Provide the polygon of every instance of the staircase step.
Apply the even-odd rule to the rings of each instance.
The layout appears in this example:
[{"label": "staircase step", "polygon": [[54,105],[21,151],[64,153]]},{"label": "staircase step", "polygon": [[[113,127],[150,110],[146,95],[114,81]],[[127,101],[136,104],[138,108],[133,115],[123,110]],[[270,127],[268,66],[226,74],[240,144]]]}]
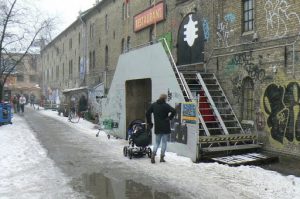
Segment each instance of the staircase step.
[{"label": "staircase step", "polygon": [[213,98],[224,98],[226,97],[222,95],[219,95],[215,96],[210,96]]},{"label": "staircase step", "polygon": [[203,77],[202,78],[205,76],[213,76],[214,78],[214,74],[212,73],[201,73],[199,74]]},{"label": "staircase step", "polygon": [[206,128],[209,130],[222,130],[222,128]]},{"label": "staircase step", "polygon": [[225,123],[238,122],[236,120],[223,120],[224,124]]}]

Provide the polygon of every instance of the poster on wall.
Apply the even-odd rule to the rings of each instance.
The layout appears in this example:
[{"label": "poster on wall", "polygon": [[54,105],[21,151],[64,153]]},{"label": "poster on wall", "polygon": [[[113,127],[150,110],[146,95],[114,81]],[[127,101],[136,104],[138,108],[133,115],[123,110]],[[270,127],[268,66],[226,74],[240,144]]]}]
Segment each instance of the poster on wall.
[{"label": "poster on wall", "polygon": [[186,103],[182,103],[182,123],[196,124],[197,120],[197,107],[195,103],[191,102],[184,102]]},{"label": "poster on wall", "polygon": [[181,103],[177,103],[175,107],[176,111],[176,114],[174,118],[171,122],[171,134],[170,141],[173,142],[181,143],[183,144],[187,144],[187,135],[188,137],[187,128],[187,124],[182,122],[182,105]]}]

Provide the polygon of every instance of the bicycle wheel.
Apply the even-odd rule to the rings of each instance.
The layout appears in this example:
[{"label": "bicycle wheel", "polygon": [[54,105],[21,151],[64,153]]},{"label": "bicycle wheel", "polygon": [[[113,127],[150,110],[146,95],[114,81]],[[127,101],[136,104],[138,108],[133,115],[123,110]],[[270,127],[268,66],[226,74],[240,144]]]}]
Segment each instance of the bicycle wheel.
[{"label": "bicycle wheel", "polygon": [[69,119],[70,122],[74,123],[78,123],[80,119],[80,117],[77,113],[73,112],[70,112]]}]

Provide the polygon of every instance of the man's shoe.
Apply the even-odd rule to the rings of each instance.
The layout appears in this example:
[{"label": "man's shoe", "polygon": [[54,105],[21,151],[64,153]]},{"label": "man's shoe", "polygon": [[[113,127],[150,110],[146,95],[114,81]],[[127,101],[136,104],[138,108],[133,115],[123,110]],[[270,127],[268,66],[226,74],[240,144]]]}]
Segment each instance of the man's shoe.
[{"label": "man's shoe", "polygon": [[160,162],[166,162],[163,155],[162,157],[161,155],[160,160]]},{"label": "man's shoe", "polygon": [[151,163],[154,164],[155,162],[155,155],[152,155],[151,158]]}]

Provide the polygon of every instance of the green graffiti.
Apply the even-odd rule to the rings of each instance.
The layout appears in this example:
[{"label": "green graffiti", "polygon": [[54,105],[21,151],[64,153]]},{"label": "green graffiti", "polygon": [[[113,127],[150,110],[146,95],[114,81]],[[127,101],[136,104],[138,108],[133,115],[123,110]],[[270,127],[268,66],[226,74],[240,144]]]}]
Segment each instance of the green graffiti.
[{"label": "green graffiti", "polygon": [[238,69],[238,63],[237,65],[234,59],[231,59],[228,63],[224,69],[225,73],[225,75],[229,75],[235,73]]}]

